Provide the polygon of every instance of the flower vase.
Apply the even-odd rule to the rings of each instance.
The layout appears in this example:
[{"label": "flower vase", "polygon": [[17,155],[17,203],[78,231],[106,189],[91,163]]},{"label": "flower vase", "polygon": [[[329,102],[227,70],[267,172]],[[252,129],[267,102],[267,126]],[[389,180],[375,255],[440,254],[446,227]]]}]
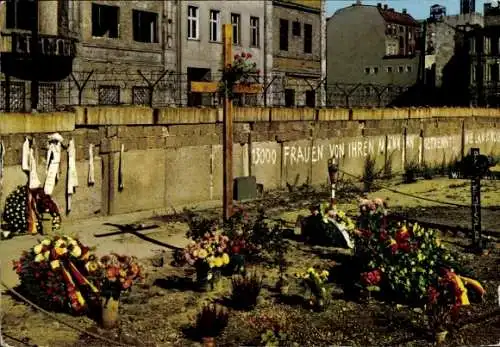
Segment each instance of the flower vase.
[{"label": "flower vase", "polygon": [[203,337],[202,339],[202,343],[203,347],[215,347],[215,341],[214,337]]},{"label": "flower vase", "polygon": [[435,333],[435,340],[437,344],[441,344],[445,341],[448,331],[439,331]]},{"label": "flower vase", "polygon": [[101,317],[101,321],[103,328],[107,329],[111,329],[117,326],[118,322],[119,314],[119,299],[111,297],[106,297],[102,298]]},{"label": "flower vase", "polygon": [[202,291],[207,291],[209,286],[209,282],[210,282],[212,276],[209,265],[205,262],[201,262],[196,265],[196,282],[199,290]]}]

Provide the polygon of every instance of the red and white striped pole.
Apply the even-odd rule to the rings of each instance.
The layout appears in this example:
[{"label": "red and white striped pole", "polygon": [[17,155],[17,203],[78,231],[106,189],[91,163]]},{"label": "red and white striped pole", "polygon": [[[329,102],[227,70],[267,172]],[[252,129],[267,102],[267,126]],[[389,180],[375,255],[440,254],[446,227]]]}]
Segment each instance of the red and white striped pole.
[{"label": "red and white striped pole", "polygon": [[337,160],[334,156],[328,160],[328,170],[331,188],[331,207],[333,208],[336,204],[336,186],[338,174],[338,165]]}]

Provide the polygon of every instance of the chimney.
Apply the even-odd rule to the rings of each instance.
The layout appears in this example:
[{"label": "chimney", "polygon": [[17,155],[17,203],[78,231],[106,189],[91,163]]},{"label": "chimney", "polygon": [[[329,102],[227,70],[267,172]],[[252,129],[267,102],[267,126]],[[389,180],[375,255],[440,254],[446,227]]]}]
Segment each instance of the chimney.
[{"label": "chimney", "polygon": [[403,8],[402,11],[403,14],[407,14],[407,9],[405,8]]},{"label": "chimney", "polygon": [[377,3],[377,8],[380,8],[378,9],[382,8],[382,3]]},{"label": "chimney", "polygon": [[386,4],[384,4],[383,7],[384,10],[387,10],[388,9],[388,5]]},{"label": "chimney", "polygon": [[356,5],[362,5],[362,1],[360,0],[356,0]]}]

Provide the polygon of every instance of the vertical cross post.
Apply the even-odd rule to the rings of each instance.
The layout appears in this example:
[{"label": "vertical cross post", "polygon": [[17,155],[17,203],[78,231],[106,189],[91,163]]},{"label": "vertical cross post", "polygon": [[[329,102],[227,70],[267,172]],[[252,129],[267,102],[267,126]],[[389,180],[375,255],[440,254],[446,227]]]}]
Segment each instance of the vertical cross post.
[{"label": "vertical cross post", "polygon": [[[233,129],[233,103],[228,94],[228,88],[227,84],[224,88],[225,92],[223,106],[223,191],[223,209],[224,219],[227,220],[232,216],[233,210]],[[224,24],[223,38],[224,42],[223,50],[223,63],[224,69],[232,63],[232,24]]]},{"label": "vertical cross post", "polygon": [[470,153],[472,157],[473,161],[473,174],[471,178],[471,197],[472,221],[473,243],[474,246],[478,251],[482,249],[481,220],[481,198],[480,194],[481,184],[481,177],[478,171],[477,166],[477,160],[480,154],[479,148],[472,148]]},{"label": "vertical cross post", "polygon": [[328,160],[328,170],[331,187],[331,207],[334,207],[336,204],[336,187],[338,172],[338,165],[337,160],[334,156]]}]

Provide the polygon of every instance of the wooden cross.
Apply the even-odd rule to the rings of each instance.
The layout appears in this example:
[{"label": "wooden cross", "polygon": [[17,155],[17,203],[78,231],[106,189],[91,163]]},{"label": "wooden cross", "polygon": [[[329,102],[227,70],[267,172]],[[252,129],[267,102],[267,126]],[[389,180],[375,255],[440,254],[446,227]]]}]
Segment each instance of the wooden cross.
[{"label": "wooden cross", "polygon": [[[223,98],[223,130],[224,134],[223,139],[223,198],[224,220],[229,219],[233,213],[233,101],[228,95],[227,88]],[[223,66],[226,67],[231,64],[233,60],[232,51],[232,24],[224,24],[223,29]],[[221,82],[191,82],[190,89],[191,93],[217,93],[220,89]],[[262,84],[246,84],[235,84],[232,90],[233,94],[259,94],[262,90]]]}]

